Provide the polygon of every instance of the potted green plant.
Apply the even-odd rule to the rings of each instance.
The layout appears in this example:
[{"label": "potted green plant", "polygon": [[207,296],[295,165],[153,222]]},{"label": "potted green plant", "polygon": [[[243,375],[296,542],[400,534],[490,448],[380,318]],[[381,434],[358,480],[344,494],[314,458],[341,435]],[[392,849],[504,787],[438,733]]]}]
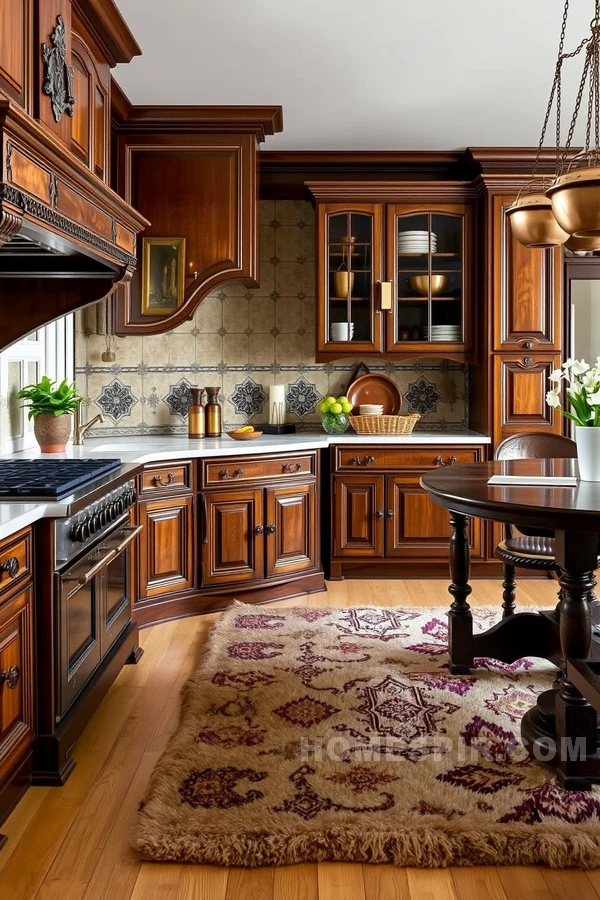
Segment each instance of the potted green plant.
[{"label": "potted green plant", "polygon": [[18,393],[18,397],[26,401],[23,406],[29,409],[28,418],[34,420],[34,432],[42,453],[53,453],[64,452],[71,433],[71,417],[77,406],[84,399],[79,393],[74,383],[63,380],[58,387],[48,376],[43,376],[39,383],[26,386]]},{"label": "potted green plant", "polygon": [[552,386],[546,395],[547,403],[554,408],[561,409],[561,393],[564,383],[566,399],[571,411],[560,409],[563,415],[574,422],[580,478],[585,481],[600,481],[600,356],[592,367],[584,360],[568,359],[562,366],[551,373],[549,380]]}]

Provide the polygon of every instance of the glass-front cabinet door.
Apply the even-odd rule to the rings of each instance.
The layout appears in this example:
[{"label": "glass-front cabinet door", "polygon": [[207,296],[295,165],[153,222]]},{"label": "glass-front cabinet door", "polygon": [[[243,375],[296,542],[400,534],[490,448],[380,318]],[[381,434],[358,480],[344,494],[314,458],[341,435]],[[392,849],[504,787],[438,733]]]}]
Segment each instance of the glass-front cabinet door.
[{"label": "glass-front cabinet door", "polygon": [[470,340],[470,324],[466,315],[467,274],[468,273],[466,235],[470,233],[468,219],[470,210],[464,206],[446,206],[428,209],[394,205],[388,207],[388,274],[392,283],[392,308],[387,316],[386,331],[386,350],[395,353],[432,353],[439,349],[440,355],[446,355],[451,346],[463,348]]},{"label": "glass-front cabinet door", "polygon": [[341,355],[382,352],[382,328],[379,296],[382,264],[382,223],[381,206],[377,204],[358,204],[350,208],[335,204],[319,204],[318,290],[321,294],[318,305],[319,313],[317,351],[323,354]]}]

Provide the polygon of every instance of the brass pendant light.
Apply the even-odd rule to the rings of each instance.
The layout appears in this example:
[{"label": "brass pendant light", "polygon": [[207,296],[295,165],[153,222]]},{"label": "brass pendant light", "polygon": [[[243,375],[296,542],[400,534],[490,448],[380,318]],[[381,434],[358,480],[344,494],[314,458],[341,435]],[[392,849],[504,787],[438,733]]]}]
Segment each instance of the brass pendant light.
[{"label": "brass pendant light", "polygon": [[[569,9],[569,0],[565,0],[558,54],[553,83],[543,125],[531,182],[527,186],[527,192],[519,196],[507,213],[515,238],[527,247],[553,247],[564,244],[574,252],[600,249],[600,0],[594,0],[594,17],[590,24],[590,34],[570,53],[564,53],[565,36]],[[564,149],[560,151],[562,67],[565,61],[579,56],[583,51],[585,56],[579,87]],[[556,178],[552,184],[541,192],[536,174],[551,112],[556,99]],[[585,149],[568,162],[573,137],[586,87],[588,93]],[[592,146],[592,124],[595,140]]]}]

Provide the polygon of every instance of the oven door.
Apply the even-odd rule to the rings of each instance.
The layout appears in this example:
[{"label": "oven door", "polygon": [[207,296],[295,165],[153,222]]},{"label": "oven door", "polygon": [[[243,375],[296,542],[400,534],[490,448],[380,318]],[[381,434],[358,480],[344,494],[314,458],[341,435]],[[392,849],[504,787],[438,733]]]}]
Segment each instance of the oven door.
[{"label": "oven door", "polygon": [[114,556],[109,560],[102,573],[103,584],[103,602],[101,606],[101,627],[100,631],[101,659],[105,656],[131,619],[132,615],[131,574],[131,546],[136,537],[142,531],[143,526],[124,525],[101,545],[106,549],[114,551]]}]

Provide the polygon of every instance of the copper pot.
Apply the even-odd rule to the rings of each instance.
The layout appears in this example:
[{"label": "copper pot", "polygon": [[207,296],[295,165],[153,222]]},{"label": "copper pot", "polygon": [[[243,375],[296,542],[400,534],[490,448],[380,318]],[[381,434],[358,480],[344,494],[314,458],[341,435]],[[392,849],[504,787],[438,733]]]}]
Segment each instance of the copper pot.
[{"label": "copper pot", "polygon": [[338,271],[333,274],[333,278],[335,295],[338,298],[347,298],[349,293],[351,296],[353,288],[355,276],[353,272],[343,271]]},{"label": "copper pot", "polygon": [[569,235],[559,224],[554,216],[552,203],[544,193],[532,193],[520,196],[507,211],[506,215],[510,223],[513,235],[518,242],[529,248],[549,248],[562,245],[568,239]]},{"label": "copper pot", "polygon": [[429,283],[431,278],[431,295],[435,297],[443,294],[446,289],[448,282],[447,276],[443,275],[421,275],[410,277],[409,282],[411,289],[420,296],[429,296]]},{"label": "copper pot", "polygon": [[555,182],[546,192],[546,196],[551,200],[553,213],[560,227],[576,238],[600,237],[600,166],[591,166],[569,172],[557,178]]}]

